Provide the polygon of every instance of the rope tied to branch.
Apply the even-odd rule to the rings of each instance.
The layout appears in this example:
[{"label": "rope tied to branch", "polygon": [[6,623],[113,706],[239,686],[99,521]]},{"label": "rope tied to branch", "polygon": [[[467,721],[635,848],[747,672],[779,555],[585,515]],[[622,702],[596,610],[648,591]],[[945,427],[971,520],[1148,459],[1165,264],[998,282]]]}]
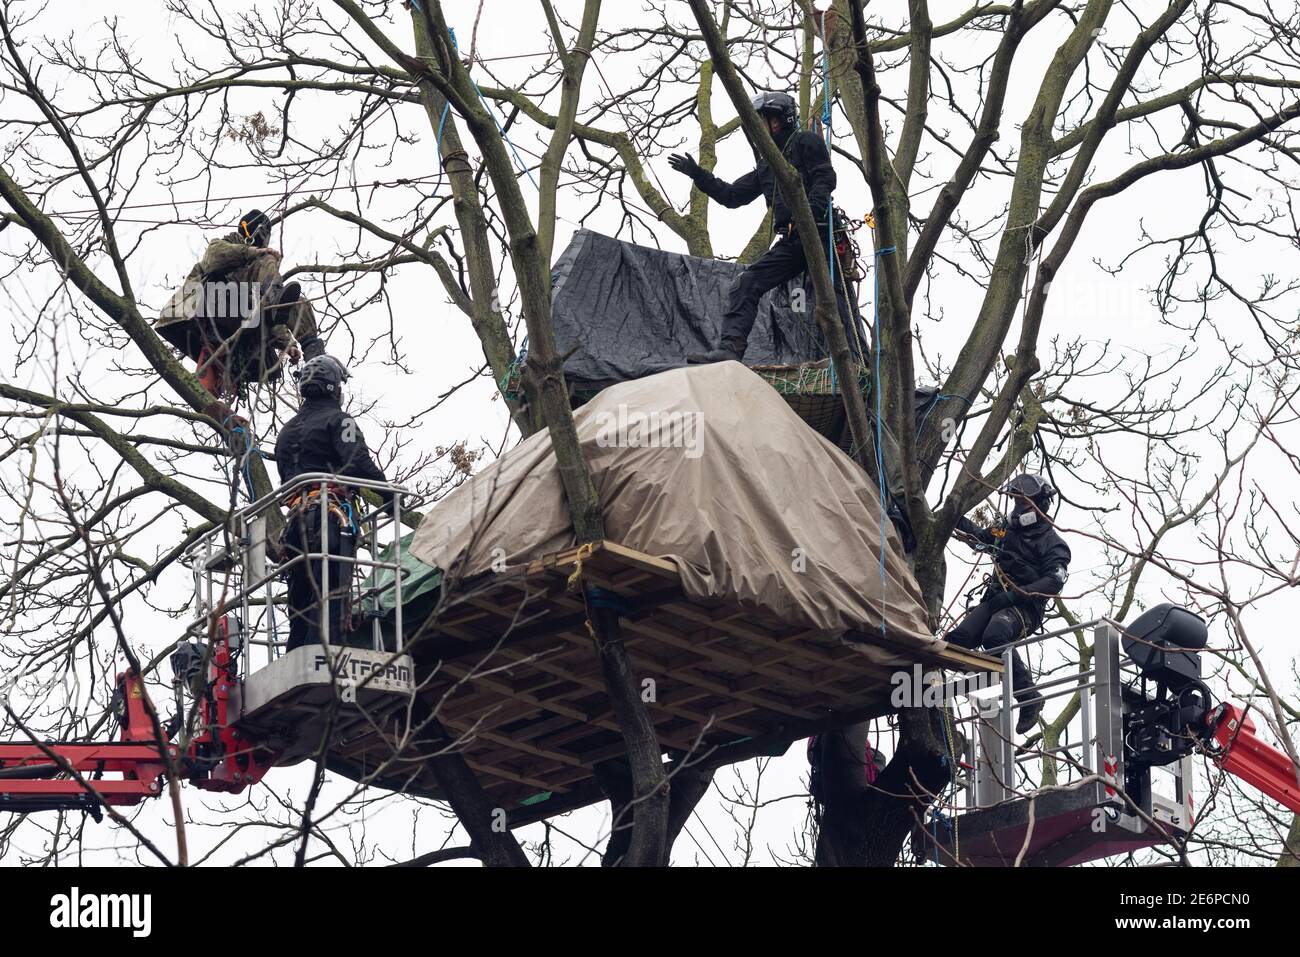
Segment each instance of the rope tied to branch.
[{"label": "rope tied to branch", "polygon": [[575,556],[574,570],[568,577],[566,581],[566,591],[573,592],[577,590],[581,582],[583,571],[583,561],[594,555],[596,548],[594,543],[588,542],[580,545]]}]

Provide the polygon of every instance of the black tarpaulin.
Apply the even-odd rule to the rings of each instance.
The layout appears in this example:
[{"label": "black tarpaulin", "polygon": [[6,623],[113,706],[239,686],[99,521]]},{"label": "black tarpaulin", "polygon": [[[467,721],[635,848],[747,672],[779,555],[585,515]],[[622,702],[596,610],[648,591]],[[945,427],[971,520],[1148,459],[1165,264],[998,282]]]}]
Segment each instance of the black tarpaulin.
[{"label": "black tarpaulin", "polygon": [[[687,354],[713,349],[718,342],[730,287],[744,267],[737,263],[695,257],[637,245],[580,229],[556,262],[552,274],[552,315],[559,354],[570,353],[563,367],[572,388],[589,390],[683,366]],[[748,365],[795,365],[824,357],[827,351],[811,311],[812,291],[796,279],[786,288],[779,288],[763,297],[743,361]],[[792,309],[792,296],[808,304],[804,313]]]},{"label": "black tarpaulin", "polygon": [[[577,403],[612,385],[685,366],[687,354],[708,351],[717,345],[732,283],[745,267],[737,263],[673,253],[629,243],[587,230],[578,230],[552,269],[552,318],[559,355],[565,356],[564,375]],[[813,292],[806,274],[763,296],[743,361],[771,384],[810,426],[849,453],[852,445],[837,382],[826,358],[827,350],[812,313]],[[886,488],[892,498],[903,490],[897,440],[886,425],[879,423],[883,441]],[[915,544],[900,507],[890,506],[908,552]],[[870,343],[858,316],[860,343]],[[867,392],[866,366],[858,387]],[[918,393],[918,418],[925,412]],[[801,299],[805,310],[793,307]]]}]

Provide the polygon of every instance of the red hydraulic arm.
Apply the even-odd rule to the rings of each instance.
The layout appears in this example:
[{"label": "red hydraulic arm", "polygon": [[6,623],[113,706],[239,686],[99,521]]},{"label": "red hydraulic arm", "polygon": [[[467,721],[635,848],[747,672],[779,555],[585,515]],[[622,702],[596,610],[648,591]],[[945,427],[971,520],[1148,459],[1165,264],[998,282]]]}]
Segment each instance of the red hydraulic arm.
[{"label": "red hydraulic arm", "polygon": [[[23,811],[98,806],[96,801],[76,778],[67,775],[69,770],[76,771],[97,794],[101,803],[118,806],[133,805],[160,792],[164,763],[145,708],[143,680],[132,672],[118,675],[117,693],[120,699],[122,734],[120,741],[96,743],[51,743],[40,746],[32,742],[0,743],[0,810]],[[121,777],[104,778],[105,773]]]},{"label": "red hydraulic arm", "polygon": [[1300,813],[1300,787],[1297,783],[1297,768],[1285,753],[1261,741],[1255,734],[1255,724],[1245,712],[1231,704],[1221,704],[1208,713],[1205,723],[1218,749],[1213,758],[1217,766],[1239,778],[1296,813]]},{"label": "red hydraulic arm", "polygon": [[[65,808],[97,809],[99,805],[130,806],[161,793],[166,763],[145,704],[144,680],[131,670],[118,675],[114,706],[121,732],[119,741],[75,743],[0,742],[0,811],[24,812]],[[232,696],[237,680],[227,618],[219,621],[212,650],[208,680],[199,703],[199,726],[188,748],[178,763],[181,774],[200,789],[234,793],[259,780],[270,766],[272,756],[239,739],[233,720]],[[164,744],[175,757],[176,744]]]},{"label": "red hydraulic arm", "polygon": [[184,760],[190,782],[203,790],[237,793],[260,780],[272,763],[273,756],[240,737],[235,725],[238,716],[233,707],[238,678],[235,656],[230,639],[230,619],[227,615],[218,621],[211,657],[210,678],[200,705],[200,731],[195,734]]}]

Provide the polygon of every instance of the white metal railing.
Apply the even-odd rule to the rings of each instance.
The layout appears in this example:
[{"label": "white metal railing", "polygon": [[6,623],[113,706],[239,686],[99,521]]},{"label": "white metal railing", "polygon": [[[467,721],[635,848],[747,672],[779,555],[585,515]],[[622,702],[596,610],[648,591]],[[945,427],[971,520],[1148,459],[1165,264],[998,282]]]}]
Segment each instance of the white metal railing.
[{"label": "white metal railing", "polygon": [[[1024,765],[1052,756],[1055,760],[1058,785],[1068,785],[1094,775],[1101,776],[1096,791],[1100,802],[1124,803],[1115,790],[1125,787],[1125,702],[1133,703],[1140,674],[1135,664],[1121,653],[1122,626],[1104,617],[1081,624],[1021,639],[992,652],[1002,660],[1003,672],[996,689],[986,687],[964,695],[968,706],[955,708],[954,726],[963,729],[966,745],[955,802],[957,813],[984,808],[1022,795],[1040,786]],[[1060,731],[1060,743],[1047,750],[1037,747],[1019,750],[1014,727],[1022,705],[1015,699],[1011,680],[1013,651],[1065,641],[1069,642],[1059,661],[1071,672],[1035,683],[1048,708],[1078,694],[1078,711]],[[1168,769],[1173,776],[1174,802],[1183,807],[1190,807],[1192,776],[1190,762],[1182,760]],[[1092,665],[1080,669],[1079,639],[1092,630]]]},{"label": "white metal railing", "polygon": [[[287,641],[287,628],[277,612],[301,612],[305,609],[290,610],[283,585],[289,572],[301,564],[319,561],[316,618],[326,644],[340,636],[330,636],[329,604],[331,596],[330,563],[349,566],[348,599],[370,619],[371,641],[375,650],[383,650],[382,611],[391,601],[398,646],[403,632],[402,520],[423,498],[395,484],[326,473],[305,473],[232,514],[226,525],[211,531],[189,549],[181,560],[192,569],[195,587],[196,616],[185,627],[186,636],[205,640],[214,621],[232,612],[241,616],[241,645],[266,649],[265,664],[277,658]],[[314,489],[319,493],[317,499],[304,507],[303,522],[309,509],[318,510],[321,536],[319,550],[311,551],[306,540],[287,557],[267,540],[269,518],[297,494],[309,498]],[[350,556],[329,553],[330,488],[392,493],[391,503],[350,515],[356,529],[356,551]],[[251,653],[240,654],[240,678],[254,670]],[[364,570],[369,570],[369,587],[358,588]],[[384,570],[393,573],[390,580],[380,582]]]}]

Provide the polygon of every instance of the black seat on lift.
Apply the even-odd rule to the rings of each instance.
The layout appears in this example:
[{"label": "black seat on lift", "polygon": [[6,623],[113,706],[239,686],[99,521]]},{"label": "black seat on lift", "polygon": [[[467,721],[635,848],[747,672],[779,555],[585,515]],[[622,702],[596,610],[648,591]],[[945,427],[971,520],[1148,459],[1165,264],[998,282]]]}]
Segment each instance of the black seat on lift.
[{"label": "black seat on lift", "polygon": [[1147,610],[1124,629],[1122,644],[1124,651],[1138,666],[1146,677],[1176,687],[1200,681],[1200,651],[1206,647],[1209,631],[1204,620],[1185,608],[1169,603],[1164,603]]}]

